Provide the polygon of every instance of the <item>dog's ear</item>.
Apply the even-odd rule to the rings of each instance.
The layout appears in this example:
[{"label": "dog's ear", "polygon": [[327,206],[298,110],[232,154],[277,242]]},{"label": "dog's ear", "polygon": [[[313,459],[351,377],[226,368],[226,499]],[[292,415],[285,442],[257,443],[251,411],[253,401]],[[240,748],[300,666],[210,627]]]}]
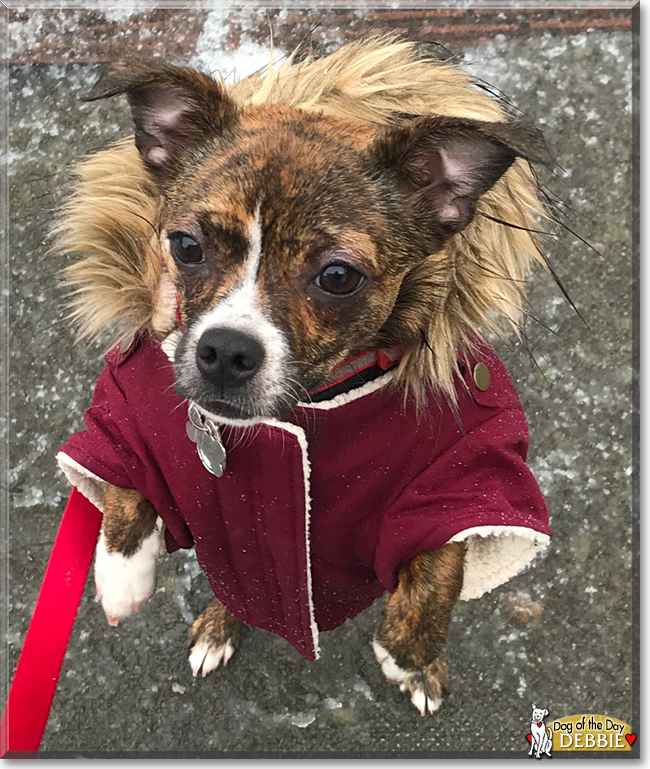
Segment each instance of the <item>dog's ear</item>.
[{"label": "dog's ear", "polygon": [[369,148],[371,169],[376,173],[386,169],[394,174],[397,185],[412,199],[416,214],[429,218],[431,226],[438,235],[445,239],[465,228],[473,217],[478,198],[492,187],[507,170],[517,157],[548,165],[554,164],[541,134],[536,128],[519,123],[495,123],[435,116],[427,116],[409,120],[405,124],[385,130]]},{"label": "dog's ear", "polygon": [[179,170],[181,157],[217,135],[236,120],[237,111],[222,85],[206,74],[190,69],[157,62],[121,61],[110,67],[85,98],[88,102],[126,93],[130,104],[135,128],[135,142],[146,167],[157,181],[163,183]]},{"label": "dog's ear", "polygon": [[549,712],[546,708],[544,711],[544,716],[547,716]]},{"label": "dog's ear", "polygon": [[536,706],[534,703],[532,706],[532,710],[534,711],[536,710]]}]

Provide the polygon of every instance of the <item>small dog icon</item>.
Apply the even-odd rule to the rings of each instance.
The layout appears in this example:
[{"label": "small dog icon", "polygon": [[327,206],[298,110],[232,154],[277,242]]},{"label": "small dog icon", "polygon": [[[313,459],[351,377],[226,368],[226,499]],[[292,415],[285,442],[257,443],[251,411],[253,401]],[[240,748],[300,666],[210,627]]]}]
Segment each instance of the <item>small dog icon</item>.
[{"label": "small dog icon", "polygon": [[530,729],[531,735],[531,747],[528,755],[531,756],[535,750],[535,757],[539,759],[544,752],[548,757],[551,757],[552,740],[550,728],[546,729],[543,720],[546,715],[548,715],[548,710],[544,709],[538,709],[534,703],[532,706],[532,720]]}]

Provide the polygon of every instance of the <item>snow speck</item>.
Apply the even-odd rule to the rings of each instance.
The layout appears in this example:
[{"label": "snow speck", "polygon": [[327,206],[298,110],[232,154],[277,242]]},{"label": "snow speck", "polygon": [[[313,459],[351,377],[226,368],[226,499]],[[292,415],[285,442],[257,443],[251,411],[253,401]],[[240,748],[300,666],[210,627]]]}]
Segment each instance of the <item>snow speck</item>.
[{"label": "snow speck", "polygon": [[316,720],[316,715],[312,713],[300,713],[291,717],[290,721],[292,725],[296,726],[300,728],[306,728]]}]

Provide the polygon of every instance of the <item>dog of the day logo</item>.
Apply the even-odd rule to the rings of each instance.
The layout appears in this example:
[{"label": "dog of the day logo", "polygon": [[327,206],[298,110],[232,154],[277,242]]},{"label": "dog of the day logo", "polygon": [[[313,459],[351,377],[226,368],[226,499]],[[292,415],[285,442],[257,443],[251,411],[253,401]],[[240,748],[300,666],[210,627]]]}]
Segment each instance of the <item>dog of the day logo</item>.
[{"label": "dog of the day logo", "polygon": [[633,732],[630,725],[618,719],[603,715],[591,714],[572,715],[556,719],[548,723],[543,722],[549,710],[533,705],[530,732],[527,736],[530,745],[529,756],[534,758],[551,757],[554,751],[576,752],[630,752],[638,736]]}]

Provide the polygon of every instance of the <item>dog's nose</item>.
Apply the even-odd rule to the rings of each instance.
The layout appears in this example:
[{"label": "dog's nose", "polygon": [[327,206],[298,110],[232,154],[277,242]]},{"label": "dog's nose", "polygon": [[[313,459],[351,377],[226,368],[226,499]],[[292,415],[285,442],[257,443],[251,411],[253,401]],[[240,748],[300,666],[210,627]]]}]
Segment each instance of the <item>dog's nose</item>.
[{"label": "dog's nose", "polygon": [[207,329],[200,338],[196,350],[196,364],[202,376],[222,393],[240,387],[253,378],[262,365],[264,358],[264,349],[254,338],[244,333],[231,329]]}]

